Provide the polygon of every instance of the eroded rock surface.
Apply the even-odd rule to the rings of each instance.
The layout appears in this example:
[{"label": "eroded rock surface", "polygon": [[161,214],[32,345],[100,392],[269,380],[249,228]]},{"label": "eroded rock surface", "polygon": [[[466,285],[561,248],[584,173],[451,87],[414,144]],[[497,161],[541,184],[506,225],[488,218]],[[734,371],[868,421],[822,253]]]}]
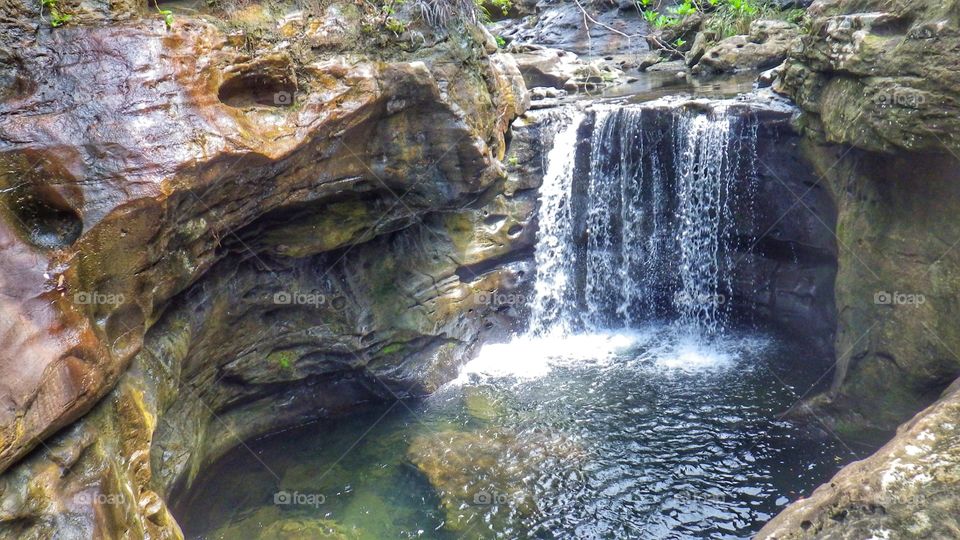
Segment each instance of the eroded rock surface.
[{"label": "eroded rock surface", "polygon": [[802,46],[789,62],[779,87],[791,95],[809,114],[809,119],[831,142],[848,143],[867,150],[941,151],[946,148],[956,151],[960,146],[960,99],[960,57],[957,53],[960,35],[953,2],[894,0],[819,0],[808,9],[811,19],[810,31],[802,37]]},{"label": "eroded rock surface", "polygon": [[[710,73],[715,72],[730,72],[742,70],[761,70],[771,68],[780,64],[785,60],[789,51],[797,45],[801,30],[795,25],[786,21],[772,20],[757,20],[751,24],[749,34],[733,36],[722,40],[702,51],[692,50],[687,62],[696,61],[694,72]],[[698,41],[702,34],[698,34]],[[695,42],[694,49],[698,46]]]},{"label": "eroded rock surface", "polygon": [[455,31],[425,24],[408,11],[409,27],[401,34],[366,23],[362,6],[336,1],[315,14],[258,5],[227,13],[177,15],[173,30],[140,5],[85,6],[74,10],[74,22],[52,31],[27,4],[5,3],[1,74],[10,83],[0,97],[0,172],[2,275],[0,279],[0,382],[0,535],[22,538],[111,536],[121,531],[137,537],[176,538],[181,534],[164,501],[175,488],[185,488],[200,468],[243,439],[307,419],[341,413],[362,402],[422,394],[441,384],[483,336],[509,327],[512,316],[481,294],[516,287],[530,271],[520,259],[532,243],[533,192],[511,185],[501,165],[509,123],[527,107],[526,88],[512,58],[494,53],[491,36],[467,21]]},{"label": "eroded rock surface", "polygon": [[960,205],[956,148],[958,88],[955,22],[946,15],[947,5],[934,2],[859,2],[824,0],[811,6],[811,30],[782,70],[776,89],[790,93],[805,111],[803,121],[812,137],[849,146],[809,145],[808,153],[818,165],[818,176],[829,186],[838,205],[839,274],[836,288],[840,330],[837,341],[838,367],[831,392],[816,399],[816,408],[837,421],[839,430],[870,428],[890,430],[930,403],[960,374],[960,360],[955,355],[960,339],[950,323],[958,317],[955,299],[960,285],[950,269],[960,263],[960,254],[953,248],[960,235],[954,216]]},{"label": "eroded rock surface", "polygon": [[835,294],[838,315],[837,364],[831,390],[808,401],[797,410],[827,423],[842,438],[868,430],[888,433],[920,409],[927,408],[899,430],[895,437],[874,456],[847,467],[810,497],[789,507],[760,534],[765,538],[957,538],[957,493],[960,488],[956,450],[960,445],[956,386],[941,394],[960,374],[960,335],[957,331],[960,255],[955,248],[960,237],[957,215],[960,204],[960,159],[958,155],[958,32],[955,3],[933,2],[822,0],[811,5],[811,29],[785,64],[775,88],[792,95],[804,110],[803,123],[816,143],[808,143],[806,153],[816,165],[821,182],[829,187],[838,206],[837,235],[839,263]]}]

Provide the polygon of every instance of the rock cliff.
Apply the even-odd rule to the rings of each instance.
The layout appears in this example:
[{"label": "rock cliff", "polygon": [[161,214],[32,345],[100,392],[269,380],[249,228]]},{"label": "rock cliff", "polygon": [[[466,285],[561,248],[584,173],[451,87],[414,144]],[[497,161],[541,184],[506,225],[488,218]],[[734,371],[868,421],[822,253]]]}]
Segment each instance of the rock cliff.
[{"label": "rock cliff", "polygon": [[308,9],[252,4],[204,7],[193,16],[176,15],[170,30],[160,15],[136,4],[62,3],[57,7],[74,18],[56,29],[29,4],[9,0],[0,5],[3,52],[0,61],[0,239],[0,336],[0,472],[0,536],[14,538],[131,537],[176,538],[181,535],[164,502],[206,463],[247,438],[319,416],[336,415],[365,402],[422,394],[440,383],[484,336],[512,325],[511,313],[488,294],[518,286],[529,272],[521,258],[532,243],[530,221],[536,194],[507,180],[502,163],[509,124],[527,105],[526,90],[513,59],[497,53],[493,39],[466,14],[424,18],[431,2],[407,5],[389,25],[352,2],[322,2]]},{"label": "rock cliff", "polygon": [[831,389],[799,409],[828,423],[843,438],[869,430],[887,432],[926,406],[876,455],[849,466],[811,496],[792,505],[760,532],[760,538],[946,538],[960,535],[956,518],[958,419],[956,386],[944,391],[960,374],[960,338],[956,326],[960,285],[955,269],[960,265],[960,223],[956,218],[960,203],[957,110],[960,97],[957,2],[819,0],[810,7],[811,27],[785,66],[776,88],[792,96],[806,112],[803,119],[811,139],[806,153],[816,162],[821,183],[829,187],[838,206],[837,240],[840,260],[835,292],[838,315],[837,364]]}]

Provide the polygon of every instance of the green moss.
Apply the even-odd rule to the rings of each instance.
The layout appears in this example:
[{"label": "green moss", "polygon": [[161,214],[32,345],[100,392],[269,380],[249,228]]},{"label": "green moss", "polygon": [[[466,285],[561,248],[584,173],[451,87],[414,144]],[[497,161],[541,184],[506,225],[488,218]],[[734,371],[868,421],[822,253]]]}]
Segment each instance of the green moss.
[{"label": "green moss", "polygon": [[392,343],[383,348],[380,352],[384,355],[390,355],[398,353],[403,351],[407,348],[405,343]]},{"label": "green moss", "polygon": [[283,351],[275,351],[269,354],[267,358],[268,361],[275,364],[285,370],[292,369],[294,362],[298,359],[298,355],[291,350],[287,350]]}]

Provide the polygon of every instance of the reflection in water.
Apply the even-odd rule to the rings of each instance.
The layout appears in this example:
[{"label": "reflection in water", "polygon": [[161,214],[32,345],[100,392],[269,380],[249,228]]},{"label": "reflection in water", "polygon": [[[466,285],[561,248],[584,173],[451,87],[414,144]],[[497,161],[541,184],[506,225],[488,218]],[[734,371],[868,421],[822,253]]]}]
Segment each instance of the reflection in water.
[{"label": "reflection in water", "polygon": [[796,401],[796,395],[777,381],[784,380],[804,392],[812,381],[798,380],[788,367],[804,349],[796,343],[754,335],[719,338],[707,346],[678,333],[672,323],[630,331],[559,338],[521,339],[511,344],[491,346],[465,368],[461,377],[425,401],[392,404],[340,422],[313,424],[250,444],[257,457],[240,447],[207,473],[178,511],[189,537],[198,538],[735,538],[748,537],[780,508],[827,478],[853,456],[843,445],[829,440],[809,441],[794,427],[775,416]]}]

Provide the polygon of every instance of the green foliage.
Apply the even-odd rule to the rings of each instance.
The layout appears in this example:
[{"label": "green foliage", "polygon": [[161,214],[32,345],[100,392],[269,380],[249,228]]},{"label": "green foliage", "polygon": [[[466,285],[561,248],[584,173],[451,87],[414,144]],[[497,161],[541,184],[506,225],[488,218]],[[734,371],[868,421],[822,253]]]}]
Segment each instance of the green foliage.
[{"label": "green foliage", "polygon": [[657,28],[662,28],[675,25],[679,23],[679,18],[667,16],[654,10],[643,11],[644,18],[653,26]]},{"label": "green foliage", "polygon": [[392,343],[383,348],[380,352],[384,355],[392,355],[401,352],[406,349],[406,344],[402,343]]},{"label": "green foliage", "polygon": [[292,369],[293,364],[297,357],[292,351],[280,351],[271,353],[268,357],[268,359],[274,362],[280,369],[285,370]]},{"label": "green foliage", "polygon": [[158,0],[154,0],[154,5],[157,11],[163,18],[167,30],[169,30],[173,27],[174,17],[172,11],[165,9],[161,9],[158,3]]},{"label": "green foliage", "polygon": [[673,45],[678,48],[684,46],[687,42],[682,37],[678,37],[674,42]]},{"label": "green foliage", "polygon": [[[512,3],[511,0],[488,0],[489,4],[499,9],[505,17],[507,15],[512,7]],[[482,4],[482,0],[477,0],[478,5]]]},{"label": "green foliage", "polygon": [[679,16],[682,17],[695,13],[698,11],[697,7],[694,5],[692,0],[684,0],[683,2],[674,8],[674,13]]},{"label": "green foliage", "polygon": [[41,0],[41,18],[45,9],[49,14],[49,23],[52,28],[57,28],[67,23],[73,18],[72,15],[64,13],[58,9],[57,0]]},{"label": "green foliage", "polygon": [[[735,35],[747,34],[752,22],[759,19],[778,19],[787,21],[805,28],[809,25],[805,9],[793,9],[782,11],[766,0],[683,0],[671,9],[669,16],[652,8],[653,0],[635,0],[637,7],[650,25],[658,29],[677,25],[685,17],[701,12],[709,14],[703,29],[714,34],[718,40]],[[672,45],[679,47],[687,43],[679,37]]]},{"label": "green foliage", "polygon": [[502,48],[501,49],[505,47],[507,43],[505,39],[501,36],[498,35],[495,37],[498,48]]},{"label": "green foliage", "polygon": [[759,9],[754,5],[750,3],[750,0],[728,0],[729,8],[736,14],[741,17],[751,17],[756,15]]},{"label": "green foliage", "polygon": [[384,23],[384,27],[389,31],[393,32],[396,36],[400,36],[402,34],[406,31],[406,23],[396,18],[392,17],[388,17]]}]

